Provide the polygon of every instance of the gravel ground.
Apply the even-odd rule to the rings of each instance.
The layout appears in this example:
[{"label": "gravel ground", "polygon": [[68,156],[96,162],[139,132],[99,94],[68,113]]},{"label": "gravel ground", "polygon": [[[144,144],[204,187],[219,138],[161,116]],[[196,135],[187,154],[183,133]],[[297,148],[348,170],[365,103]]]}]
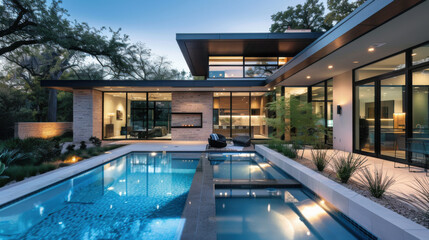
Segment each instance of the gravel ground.
[{"label": "gravel ground", "polygon": [[[398,199],[398,197],[393,194],[385,193],[382,198],[378,198],[372,197],[369,191],[360,183],[353,180],[349,180],[348,184],[343,184],[336,179],[335,172],[325,169],[321,174],[352,190],[393,211],[417,223],[429,228],[429,220],[423,212],[418,211],[412,206]],[[294,159],[301,164],[313,170],[318,172],[315,167],[311,160],[304,158]]]}]

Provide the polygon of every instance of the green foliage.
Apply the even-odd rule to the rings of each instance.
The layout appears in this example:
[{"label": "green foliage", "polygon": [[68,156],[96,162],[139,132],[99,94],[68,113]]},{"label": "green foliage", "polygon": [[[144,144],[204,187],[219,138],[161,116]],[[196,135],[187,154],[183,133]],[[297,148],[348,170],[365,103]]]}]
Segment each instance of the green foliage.
[{"label": "green foliage", "polygon": [[61,150],[59,146],[58,142],[49,139],[35,138],[28,138],[23,140],[19,139],[10,139],[2,142],[3,149],[15,150],[20,153],[25,155],[20,160],[13,163],[15,165],[39,165],[44,162],[55,161],[56,157],[60,155]]},{"label": "green foliage", "polygon": [[327,166],[328,166],[332,159],[332,157],[328,155],[328,151],[324,149],[317,150],[313,149],[311,151],[312,161],[316,167],[318,171],[323,172],[326,167]]},{"label": "green foliage", "polygon": [[102,141],[100,139],[94,136],[91,136],[89,139],[89,141],[93,144],[95,145],[93,146],[100,147],[102,143]]},{"label": "green foliage", "polygon": [[73,152],[76,146],[74,145],[76,144],[69,144],[66,148],[68,153]]},{"label": "green foliage", "polygon": [[84,142],[86,141],[81,141],[80,143],[80,147],[78,147],[82,150],[85,150],[87,147],[86,143]]},{"label": "green foliage", "polygon": [[361,183],[370,191],[371,195],[377,198],[381,198],[386,191],[396,182],[394,176],[390,176],[386,175],[381,166],[381,168],[374,167],[374,169],[372,173],[368,168],[363,168],[361,172],[358,176]]},{"label": "green foliage", "polygon": [[367,158],[361,155],[356,155],[352,153],[348,153],[346,156],[344,152],[343,154],[337,154],[334,158],[332,162],[333,162],[333,167],[336,173],[337,178],[343,183],[347,183],[350,178],[356,171],[363,167],[367,160]]},{"label": "green foliage", "polygon": [[334,25],[346,17],[358,7],[363,4],[366,0],[359,0],[350,2],[347,0],[328,0],[327,3],[327,7],[330,12],[325,16],[325,24],[332,26]]},{"label": "green foliage", "polygon": [[276,32],[281,33],[285,32],[288,28],[295,29],[310,29],[315,32],[326,31],[331,27],[325,25],[324,16],[324,12],[325,8],[323,3],[319,3],[319,0],[306,0],[304,4],[299,4],[294,7],[289,6],[286,11],[281,11],[271,16],[273,23],[270,28],[270,32]]},{"label": "green foliage", "polygon": [[0,162],[4,164],[6,168],[14,162],[18,162],[27,159],[27,156],[24,154],[18,152],[20,151],[16,149],[14,150],[10,150],[5,148],[0,151]]},{"label": "green foliage", "polygon": [[272,127],[275,129],[272,137],[273,137],[278,140],[279,140],[283,137],[284,137],[286,130],[287,132],[287,127],[285,119],[286,118],[288,117],[289,111],[288,111],[290,106],[287,102],[284,96],[280,96],[282,97],[279,97],[274,101],[267,103],[267,107],[269,111],[275,112],[275,117],[271,118],[266,118],[267,125]]},{"label": "green foliage", "polygon": [[297,156],[297,154],[296,150],[289,146],[290,145],[285,145],[283,148],[281,153],[287,157],[292,158],[290,159],[295,159]]},{"label": "green foliage", "polygon": [[427,219],[429,219],[429,178],[425,177],[417,178],[416,176],[415,179],[411,184],[407,184],[408,187],[412,188],[415,192],[416,193],[406,194],[401,194],[400,199],[410,204],[424,213]]},{"label": "green foliage", "polygon": [[288,28],[295,29],[310,29],[315,32],[320,32],[329,30],[334,25],[346,17],[359,6],[365,2],[365,0],[358,0],[350,2],[347,0],[327,0],[327,7],[329,11],[324,17],[325,8],[323,3],[318,0],[306,0],[303,4],[299,4],[294,7],[289,6],[285,11],[281,11],[271,16],[273,22],[270,28],[270,32],[277,32],[284,33]]}]

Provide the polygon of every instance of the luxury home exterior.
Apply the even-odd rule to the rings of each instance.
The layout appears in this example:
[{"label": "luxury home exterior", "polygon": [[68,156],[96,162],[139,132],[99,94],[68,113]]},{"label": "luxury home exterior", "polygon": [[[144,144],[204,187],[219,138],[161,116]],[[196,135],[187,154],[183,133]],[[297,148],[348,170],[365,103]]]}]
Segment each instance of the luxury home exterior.
[{"label": "luxury home exterior", "polygon": [[332,144],[335,149],[357,152],[387,159],[401,161],[411,158],[413,154],[406,151],[406,144],[416,145],[429,139],[429,47],[428,15],[429,2],[413,0],[391,1],[390,0],[368,1],[326,33],[293,30],[281,33],[176,34],[176,39],[193,76],[203,76],[206,80],[127,81],[119,80],[77,81],[42,81],[42,86],[73,92],[74,97],[73,112],[74,141],[87,141],[92,135],[107,140],[131,139],[142,140],[154,139],[163,140],[206,140],[211,132],[219,133],[229,138],[245,134],[253,139],[268,139],[272,130],[267,125],[265,119],[269,114],[265,107],[266,103],[273,100],[276,96],[295,97],[312,104],[314,112],[323,118],[322,123],[331,133],[325,143]]}]

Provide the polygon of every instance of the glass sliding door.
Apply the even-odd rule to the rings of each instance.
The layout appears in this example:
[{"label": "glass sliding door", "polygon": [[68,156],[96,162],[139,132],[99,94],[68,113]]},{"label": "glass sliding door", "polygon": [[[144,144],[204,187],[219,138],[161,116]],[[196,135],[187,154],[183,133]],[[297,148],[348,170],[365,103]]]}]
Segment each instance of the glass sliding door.
[{"label": "glass sliding door", "polygon": [[121,131],[126,129],[126,93],[108,92],[110,93],[104,93],[103,116],[103,139],[120,139],[126,137],[126,131]]},{"label": "glass sliding door", "polygon": [[370,82],[356,87],[355,92],[356,99],[355,112],[355,149],[364,152],[375,153],[375,86],[374,82]]},{"label": "glass sliding door", "polygon": [[380,115],[380,154],[401,159],[405,159],[406,155],[405,146],[406,132],[405,95],[405,75],[400,75],[395,77],[384,79],[380,81],[380,103],[379,107]]},{"label": "glass sliding door", "polygon": [[148,122],[147,113],[148,113],[147,98],[147,93],[128,93],[128,103],[127,120],[128,118],[127,131],[128,135],[126,136],[130,139],[146,139],[146,134]]},{"label": "glass sliding door", "polygon": [[170,139],[171,137],[171,93],[149,93],[148,98],[148,107],[149,105],[148,111],[149,125],[147,139]]},{"label": "glass sliding door", "polygon": [[232,106],[231,110],[232,114],[232,138],[242,135],[249,136],[250,134],[250,109],[249,104],[250,106],[250,101],[249,92],[232,92]]},{"label": "glass sliding door", "polygon": [[413,138],[424,138],[429,139],[429,68],[424,69],[416,71],[412,74],[413,78],[412,93],[412,102],[413,106],[412,111],[412,134]]},{"label": "glass sliding door", "polygon": [[231,103],[230,92],[215,92],[213,96],[214,96],[213,109],[213,132],[216,133],[223,135],[228,138],[232,137],[231,136],[231,127],[230,129],[231,121]]},{"label": "glass sliding door", "polygon": [[265,92],[251,92],[251,137],[254,138],[261,139],[268,138],[268,126],[266,123],[265,117],[267,116],[266,103],[267,105],[268,98]]}]

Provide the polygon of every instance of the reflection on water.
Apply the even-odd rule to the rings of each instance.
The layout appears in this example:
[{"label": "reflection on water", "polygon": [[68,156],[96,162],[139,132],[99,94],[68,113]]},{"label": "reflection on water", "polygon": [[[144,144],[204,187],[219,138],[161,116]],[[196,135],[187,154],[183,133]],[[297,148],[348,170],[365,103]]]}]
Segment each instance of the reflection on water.
[{"label": "reflection on water", "polygon": [[197,153],[132,153],[90,171],[58,184],[50,188],[4,208],[0,210],[0,239],[57,239],[66,237],[72,239],[131,239],[135,238],[170,239],[175,237],[183,226],[185,220],[180,219],[189,189],[201,154]]}]

